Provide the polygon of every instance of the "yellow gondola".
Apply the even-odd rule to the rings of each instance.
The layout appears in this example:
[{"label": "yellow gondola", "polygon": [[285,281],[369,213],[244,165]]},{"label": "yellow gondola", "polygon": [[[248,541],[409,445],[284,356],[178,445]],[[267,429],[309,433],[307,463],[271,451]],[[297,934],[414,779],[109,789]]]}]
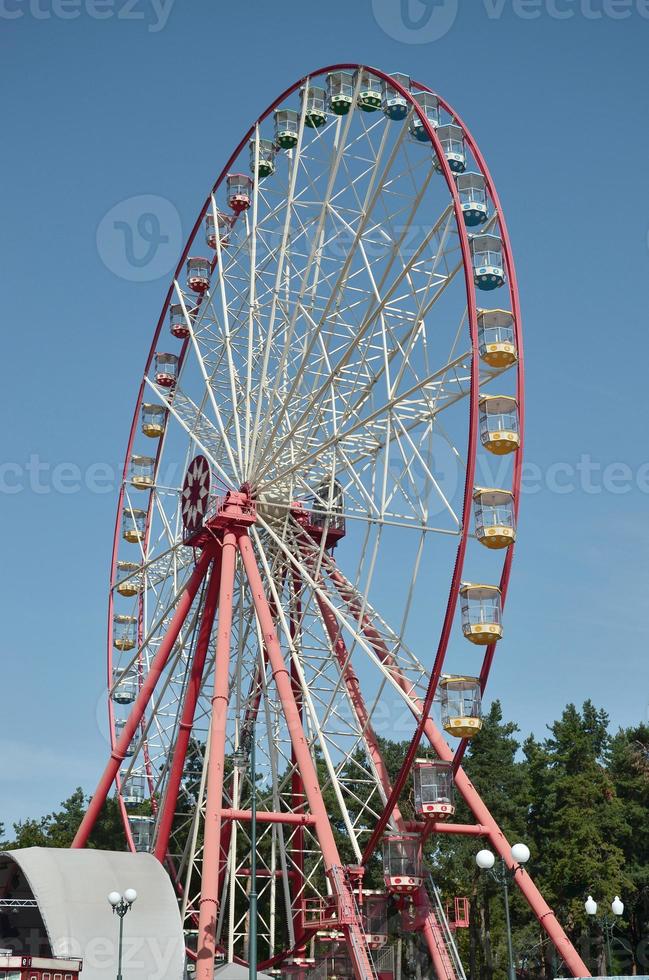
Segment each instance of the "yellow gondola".
[{"label": "yellow gondola", "polygon": [[154,482],[155,458],[141,455],[132,455],[130,465],[130,484],[137,489],[149,489],[153,486]]},{"label": "yellow gondola", "polygon": [[441,679],[439,686],[442,725],[447,733],[462,738],[471,738],[482,729],[481,704],[481,690],[479,678],[469,676],[446,676]]},{"label": "yellow gondola", "polygon": [[136,563],[128,561],[117,561],[117,582],[116,589],[118,593],[124,597],[132,597],[141,593],[142,589],[142,583],[141,566]]},{"label": "yellow gondola", "polygon": [[118,614],[113,617],[113,644],[115,648],[124,651],[132,650],[135,646],[135,641],[136,621],[135,617],[123,614]]},{"label": "yellow gondola", "polygon": [[126,507],[123,512],[122,530],[123,538],[130,543],[137,543],[143,540],[145,531],[147,514],[146,511],[135,508]]},{"label": "yellow gondola", "polygon": [[475,488],[473,495],[475,519],[475,534],[478,541],[485,546],[491,549],[498,549],[506,547],[513,543],[516,536],[514,510],[514,499],[511,491],[493,488]]},{"label": "yellow gondola", "polygon": [[464,636],[471,642],[478,645],[487,645],[495,642],[502,637],[501,592],[499,586],[484,584],[463,583],[460,589],[462,628]]},{"label": "yellow gondola", "polygon": [[479,310],[477,319],[479,350],[481,359],[486,363],[495,368],[506,368],[517,362],[518,357],[515,339],[513,314],[509,311],[499,309]]},{"label": "yellow gondola", "polygon": [[162,405],[149,403],[143,403],[141,410],[141,428],[143,433],[150,438],[159,438],[164,434],[166,422],[167,412],[166,408]]},{"label": "yellow gondola", "polygon": [[517,450],[520,445],[520,439],[518,419],[518,407],[516,399],[512,396],[498,395],[484,395],[479,398],[480,420],[480,432],[482,445],[490,452],[497,455],[503,455]]}]

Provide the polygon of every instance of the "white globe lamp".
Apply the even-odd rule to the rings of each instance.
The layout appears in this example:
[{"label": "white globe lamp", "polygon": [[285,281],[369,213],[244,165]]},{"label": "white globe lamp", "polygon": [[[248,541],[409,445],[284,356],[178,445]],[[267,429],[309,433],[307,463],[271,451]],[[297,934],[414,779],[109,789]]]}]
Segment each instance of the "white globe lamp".
[{"label": "white globe lamp", "polygon": [[495,859],[494,853],[487,849],[482,849],[477,853],[475,858],[477,866],[482,870],[489,870],[494,867]]}]

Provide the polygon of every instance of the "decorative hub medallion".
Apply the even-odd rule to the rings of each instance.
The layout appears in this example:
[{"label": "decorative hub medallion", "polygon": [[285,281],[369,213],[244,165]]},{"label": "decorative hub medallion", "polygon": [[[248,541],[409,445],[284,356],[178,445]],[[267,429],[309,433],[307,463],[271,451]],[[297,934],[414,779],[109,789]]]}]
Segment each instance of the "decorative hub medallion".
[{"label": "decorative hub medallion", "polygon": [[207,459],[202,455],[197,455],[189,465],[183,484],[182,495],[182,519],[184,528],[188,532],[196,532],[203,524],[207,509],[211,480],[210,468]]}]

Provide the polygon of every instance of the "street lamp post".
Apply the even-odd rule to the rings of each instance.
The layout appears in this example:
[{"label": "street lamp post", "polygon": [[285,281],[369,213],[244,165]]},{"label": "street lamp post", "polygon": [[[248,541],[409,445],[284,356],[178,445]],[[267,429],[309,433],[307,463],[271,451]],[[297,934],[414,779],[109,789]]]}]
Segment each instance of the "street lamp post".
[{"label": "street lamp post", "polygon": [[256,980],[257,974],[257,870],[256,853],[257,831],[256,808],[256,759],[255,720],[250,727],[243,731],[240,742],[240,746],[234,755],[234,764],[243,772],[248,768],[250,777],[251,791],[251,819],[250,842],[251,846],[250,865],[250,875],[251,883],[249,895],[249,936],[248,947],[249,969],[249,980]]},{"label": "street lamp post", "polygon": [[250,932],[249,945],[249,980],[254,980],[257,976],[257,892],[256,869],[256,841],[257,837],[256,814],[256,762],[255,739],[255,729],[253,724],[251,735],[250,760],[251,794],[251,860],[250,864],[251,884],[249,899]]},{"label": "street lamp post", "polygon": [[623,915],[624,909],[624,905],[617,894],[611,904],[612,919],[607,913],[603,916],[597,917],[598,904],[589,894],[584,906],[585,910],[588,915],[601,926],[605,939],[607,963],[607,967],[609,975],[613,975],[613,963],[611,943],[616,920]]},{"label": "street lamp post", "polygon": [[122,980],[122,958],[123,936],[123,921],[126,914],[131,908],[137,897],[137,892],[133,889],[126,889],[123,896],[119,892],[115,891],[108,894],[108,901],[112,908],[113,914],[118,915],[119,919],[118,963],[117,976],[117,980]]},{"label": "street lamp post", "polygon": [[482,870],[487,871],[490,875],[503,889],[509,965],[509,980],[516,980],[509,903],[509,879],[514,876],[517,870],[529,860],[530,856],[529,848],[524,843],[516,843],[511,849],[511,855],[514,862],[514,868],[510,871],[501,857],[501,868],[495,869],[495,855],[489,849],[483,849],[478,852],[475,859],[478,867]]}]

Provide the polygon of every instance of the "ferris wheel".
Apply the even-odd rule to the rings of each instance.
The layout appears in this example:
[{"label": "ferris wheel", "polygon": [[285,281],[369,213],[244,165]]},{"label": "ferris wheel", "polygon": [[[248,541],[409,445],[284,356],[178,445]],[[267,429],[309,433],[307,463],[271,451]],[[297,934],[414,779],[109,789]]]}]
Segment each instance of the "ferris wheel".
[{"label": "ferris wheel", "polygon": [[[73,846],[84,845],[109,790],[115,784],[130,849],[154,852],[173,879],[198,977],[211,980],[216,956],[245,963],[255,948],[259,966],[284,978],[392,977],[386,920],[388,902],[424,941],[439,980],[464,976],[438,891],[422,861],[422,844],[431,834],[460,833],[484,837],[514,870],[517,882],[574,975],[589,974],[524,869],[515,868],[508,843],[460,767],[467,741],[481,728],[481,700],[506,622],[503,617],[515,539],[522,459],[523,369],[520,313],[513,260],[502,210],[484,159],[465,125],[443,98],[407,76],[356,65],[338,65],[309,74],[283,93],[250,128],[217,178],[189,237],[155,329],[129,435],[113,545],[108,636],[108,703],[113,752]],[[395,776],[384,761],[386,738],[410,744]],[[455,791],[463,796],[476,818],[472,826],[453,824]]]}]

